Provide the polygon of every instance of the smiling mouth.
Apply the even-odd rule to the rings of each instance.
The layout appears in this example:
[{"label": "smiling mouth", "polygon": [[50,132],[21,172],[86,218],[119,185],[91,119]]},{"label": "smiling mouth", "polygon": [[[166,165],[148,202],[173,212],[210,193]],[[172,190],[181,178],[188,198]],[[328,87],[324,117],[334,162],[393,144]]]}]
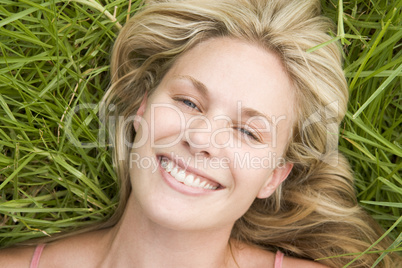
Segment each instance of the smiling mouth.
[{"label": "smiling mouth", "polygon": [[168,173],[176,180],[181,183],[191,187],[197,188],[201,188],[209,190],[218,190],[224,188],[220,184],[212,181],[200,176],[198,176],[178,166],[178,165],[168,158],[160,155],[159,160],[162,168]]}]

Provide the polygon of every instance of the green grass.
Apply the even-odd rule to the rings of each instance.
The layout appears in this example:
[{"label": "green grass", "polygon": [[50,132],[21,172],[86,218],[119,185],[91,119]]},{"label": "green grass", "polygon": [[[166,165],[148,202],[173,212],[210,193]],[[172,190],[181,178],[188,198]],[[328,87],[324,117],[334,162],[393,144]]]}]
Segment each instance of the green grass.
[{"label": "green grass", "polygon": [[[98,137],[103,135],[102,128],[97,116],[98,108],[97,104],[109,85],[109,58],[112,44],[118,30],[127,20],[129,0],[86,0],[66,1],[22,0],[18,1],[0,0],[0,246],[5,246],[28,239],[48,235],[98,221],[111,214],[116,204],[116,179],[107,142]],[[332,0],[323,2],[323,12],[339,24],[333,40],[340,40],[344,51],[345,71],[350,87],[350,99],[349,110],[341,128],[340,149],[349,159],[354,170],[359,201],[388,232],[394,242],[391,249],[401,251],[402,247],[402,180],[401,176],[402,158],[402,92],[401,88],[402,72],[402,26],[401,17],[402,1],[371,0],[367,1],[354,0],[346,2]],[[73,141],[83,143],[94,143],[95,146],[79,147],[73,145]],[[130,13],[134,13],[138,7],[138,1],[133,0]],[[88,103],[92,103],[92,107],[84,107]]]}]

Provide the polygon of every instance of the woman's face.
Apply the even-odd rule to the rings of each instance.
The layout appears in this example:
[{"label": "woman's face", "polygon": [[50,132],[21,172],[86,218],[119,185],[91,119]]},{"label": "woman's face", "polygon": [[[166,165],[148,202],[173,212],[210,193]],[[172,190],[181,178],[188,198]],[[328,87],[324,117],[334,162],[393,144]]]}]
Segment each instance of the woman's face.
[{"label": "woman's face", "polygon": [[282,162],[281,158],[289,138],[293,119],[293,112],[292,108],[295,104],[290,82],[279,59],[273,54],[255,45],[228,38],[206,40],[181,56],[165,76],[153,94],[144,100],[137,114],[142,121],[134,123],[137,133],[130,158],[130,171],[134,202],[139,213],[156,223],[172,229],[199,230],[218,228],[231,228],[236,220],[244,214],[256,198],[265,198],[271,195],[291,170],[292,165]]}]

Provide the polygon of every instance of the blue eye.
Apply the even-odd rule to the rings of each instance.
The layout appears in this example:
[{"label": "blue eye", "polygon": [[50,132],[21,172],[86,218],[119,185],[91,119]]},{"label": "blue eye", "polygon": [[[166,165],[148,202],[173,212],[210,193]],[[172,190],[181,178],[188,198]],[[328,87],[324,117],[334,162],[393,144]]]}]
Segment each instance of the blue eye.
[{"label": "blue eye", "polygon": [[189,100],[183,99],[185,100],[182,100],[185,105],[193,109],[198,109],[198,108],[194,103]]},{"label": "blue eye", "polygon": [[181,105],[182,105],[186,106],[184,107],[191,110],[197,110],[199,113],[201,110],[197,105],[197,104],[188,98],[183,96],[179,96],[177,97],[173,97],[174,100]]},{"label": "blue eye", "polygon": [[255,140],[259,141],[258,137],[256,135],[249,131],[243,128],[238,128],[238,129],[241,133],[250,137]]}]

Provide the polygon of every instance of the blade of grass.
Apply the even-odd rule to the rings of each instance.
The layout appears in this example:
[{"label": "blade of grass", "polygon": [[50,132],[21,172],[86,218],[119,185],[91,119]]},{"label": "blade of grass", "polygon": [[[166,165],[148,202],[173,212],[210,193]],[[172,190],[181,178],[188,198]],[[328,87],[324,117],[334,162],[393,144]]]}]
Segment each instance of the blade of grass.
[{"label": "blade of grass", "polygon": [[360,108],[353,116],[352,118],[355,119],[359,116],[366,107],[381,93],[391,82],[391,81],[395,79],[395,77],[400,76],[402,73],[402,63],[396,70],[392,72],[392,73],[370,97]]}]

